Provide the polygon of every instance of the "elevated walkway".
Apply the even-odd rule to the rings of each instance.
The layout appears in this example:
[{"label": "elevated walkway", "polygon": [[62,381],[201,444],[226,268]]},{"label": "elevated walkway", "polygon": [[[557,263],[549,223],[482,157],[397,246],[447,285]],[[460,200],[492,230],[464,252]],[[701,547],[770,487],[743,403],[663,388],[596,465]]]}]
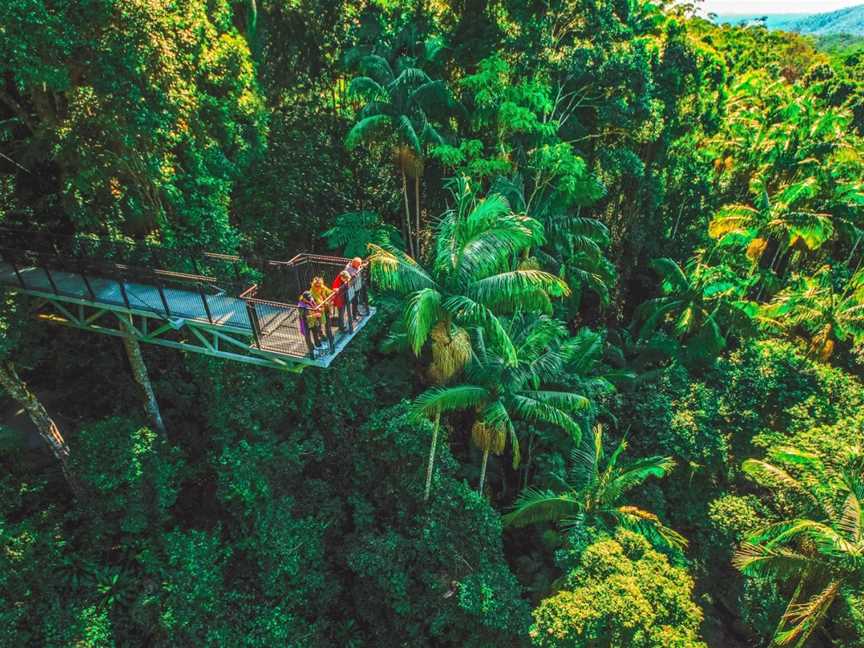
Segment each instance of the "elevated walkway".
[{"label": "elevated walkway", "polygon": [[[329,287],[350,261],[344,258],[302,254],[286,262],[253,260],[221,254],[182,252],[147,246],[127,246],[98,239],[64,237],[0,228],[0,284],[32,297],[38,318],[93,332],[119,336],[132,335],[144,342],[242,362],[297,372],[306,366],[328,367],[375,312],[368,302],[368,271],[365,264],[355,276],[322,304],[318,312],[331,315],[321,318],[319,347],[308,325],[309,312],[294,301],[309,285],[313,276],[321,276]],[[192,272],[160,267],[168,265]],[[142,260],[151,262],[149,266],[138,265]]]}]

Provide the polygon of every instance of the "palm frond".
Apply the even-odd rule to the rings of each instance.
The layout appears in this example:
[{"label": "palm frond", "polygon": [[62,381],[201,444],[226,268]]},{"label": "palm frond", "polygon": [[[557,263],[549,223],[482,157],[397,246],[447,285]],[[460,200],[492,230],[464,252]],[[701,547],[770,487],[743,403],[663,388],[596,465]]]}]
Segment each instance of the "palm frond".
[{"label": "palm frond", "polygon": [[812,559],[787,548],[775,548],[748,542],[743,542],[733,557],[732,564],[745,575],[763,578],[771,578],[783,580],[799,576],[813,563]]},{"label": "palm frond", "polygon": [[857,543],[864,541],[864,496],[864,488],[860,487],[860,481],[857,489],[854,481],[851,485],[847,476],[846,483],[849,493],[844,502],[840,518],[837,523],[838,528],[849,536],[851,541]]},{"label": "palm frond", "polygon": [[651,477],[662,478],[674,468],[675,462],[671,457],[652,456],[638,460],[614,471],[610,475],[610,479],[603,485],[602,492],[598,495],[598,499],[604,502],[611,503],[616,501],[628,491],[640,485]]},{"label": "palm frond", "polygon": [[583,395],[570,392],[550,390],[532,390],[521,392],[526,396],[533,399],[553,406],[571,413],[584,412],[588,410],[592,401]]},{"label": "palm frond", "polygon": [[419,68],[415,67],[405,67],[393,81],[393,85],[399,88],[413,87],[429,83],[431,80],[426,72]]},{"label": "palm frond", "polygon": [[431,288],[425,288],[415,292],[409,297],[404,310],[403,318],[410,343],[415,355],[419,354],[427,339],[432,328],[438,321],[442,315],[441,303],[442,297],[440,292]]},{"label": "palm frond", "polygon": [[505,197],[499,194],[491,194],[483,199],[476,201],[473,207],[467,214],[464,220],[465,234],[468,237],[494,226],[505,216],[511,214],[511,208],[509,203]]},{"label": "palm frond", "polygon": [[369,248],[371,253],[369,258],[372,277],[376,284],[384,291],[388,291],[402,295],[406,295],[418,290],[427,289],[437,290],[438,286],[422,267],[408,256],[392,247],[370,244]]},{"label": "palm frond", "polygon": [[791,605],[787,609],[783,616],[783,620],[794,624],[792,628],[778,632],[773,639],[779,646],[787,645],[800,638],[806,638],[816,628],[827,613],[840,591],[842,580],[833,579],[823,589],[804,603]]},{"label": "palm frond", "polygon": [[752,227],[758,218],[759,212],[755,209],[747,205],[739,204],[725,206],[719,210],[709,224],[708,232],[710,237],[715,239],[719,239],[731,233],[744,234]]},{"label": "palm frond", "polygon": [[602,457],[602,429],[599,425],[594,427],[593,434],[589,437],[583,437],[581,443],[576,444],[570,454],[570,467],[568,471],[569,478],[574,488],[581,492],[586,492],[597,484],[599,477],[599,464]]},{"label": "palm frond", "polygon": [[645,301],[638,306],[634,315],[634,322],[642,322],[636,337],[641,340],[648,339],[659,327],[666,319],[670,315],[686,307],[686,302],[681,299],[673,297],[659,297]]},{"label": "palm frond", "polygon": [[453,274],[466,284],[481,278],[500,272],[510,270],[517,255],[531,246],[534,240],[532,232],[526,228],[508,221],[502,221],[497,225],[475,233],[470,238],[458,242],[452,251],[452,255],[447,261]]},{"label": "palm frond", "polygon": [[570,295],[570,289],[562,279],[544,271],[536,270],[513,270],[492,275],[471,283],[468,287],[468,295],[476,301],[485,305],[493,310],[503,309],[509,311],[521,308],[528,310],[536,309],[540,297],[540,304],[544,302],[544,297],[564,297]]},{"label": "palm frond", "polygon": [[818,511],[824,511],[823,504],[800,481],[781,468],[763,460],[749,459],[742,462],[742,471],[752,479],[761,485],[772,488],[782,487],[790,490],[803,497]]},{"label": "palm frond", "polygon": [[581,502],[571,494],[560,495],[548,490],[543,491],[527,487],[520,495],[514,505],[514,510],[502,517],[503,525],[509,527],[522,527],[532,524],[543,522],[557,522],[563,519],[576,516],[581,510]]},{"label": "palm frond", "polygon": [[431,80],[420,85],[411,92],[411,100],[419,105],[428,113],[434,113],[443,114],[449,106],[450,99],[446,84],[441,80]]},{"label": "palm frond", "polygon": [[389,62],[383,57],[376,55],[366,55],[358,62],[358,68],[362,74],[370,77],[374,79],[383,86],[389,85],[394,80],[393,70]]},{"label": "palm frond", "polygon": [[663,282],[664,292],[687,292],[690,288],[690,283],[684,271],[678,263],[672,259],[667,257],[653,259],[650,264],[657,274],[662,278]]},{"label": "palm frond", "polygon": [[455,295],[447,298],[443,303],[443,307],[452,314],[455,320],[461,324],[471,326],[478,326],[482,327],[488,342],[495,347],[509,365],[514,366],[518,363],[515,347],[506,330],[497,316],[485,306],[476,302],[465,296]]},{"label": "palm frond", "polygon": [[421,394],[414,400],[414,407],[425,414],[430,415],[440,412],[454,411],[475,408],[489,400],[491,394],[481,386],[465,384],[446,387],[432,387]]},{"label": "palm frond", "polygon": [[557,426],[570,433],[576,443],[580,442],[582,430],[578,423],[572,418],[570,414],[555,406],[524,395],[514,395],[513,400],[513,405],[519,417],[527,421],[542,422]]},{"label": "palm frond", "polygon": [[353,97],[359,97],[368,102],[376,101],[377,102],[388,102],[389,96],[385,88],[371,77],[365,76],[354,77],[350,83],[348,89],[349,95]]},{"label": "palm frond", "polygon": [[633,506],[621,506],[613,511],[619,524],[645,537],[653,544],[681,551],[689,544],[686,538],[673,529],[663,524],[655,514]]},{"label": "palm frond", "polygon": [[387,115],[374,115],[362,119],[353,126],[346,136],[345,142],[347,149],[353,149],[362,143],[372,141],[388,130],[391,126],[391,118]]},{"label": "palm frond", "polygon": [[420,139],[410,118],[407,115],[401,114],[396,122],[396,130],[399,135],[401,141],[413,150],[416,155],[420,153],[422,149]]},{"label": "palm frond", "polygon": [[575,335],[564,342],[561,347],[562,354],[570,369],[577,374],[586,374],[593,369],[601,361],[603,354],[603,336],[599,333],[584,326]]},{"label": "palm frond", "polygon": [[596,218],[571,216],[567,218],[567,228],[570,234],[578,239],[579,241],[590,242],[599,247],[605,247],[609,245],[611,239],[608,227],[601,221]]}]

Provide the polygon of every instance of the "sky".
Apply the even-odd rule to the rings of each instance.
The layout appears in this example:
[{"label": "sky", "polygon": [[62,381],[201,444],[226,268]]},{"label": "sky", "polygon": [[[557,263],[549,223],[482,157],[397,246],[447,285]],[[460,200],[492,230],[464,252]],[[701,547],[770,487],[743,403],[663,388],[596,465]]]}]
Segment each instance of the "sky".
[{"label": "sky", "polygon": [[705,0],[696,6],[700,6],[700,13],[714,12],[720,14],[809,13],[818,13],[832,11],[846,7],[864,4],[864,0],[713,0]]}]

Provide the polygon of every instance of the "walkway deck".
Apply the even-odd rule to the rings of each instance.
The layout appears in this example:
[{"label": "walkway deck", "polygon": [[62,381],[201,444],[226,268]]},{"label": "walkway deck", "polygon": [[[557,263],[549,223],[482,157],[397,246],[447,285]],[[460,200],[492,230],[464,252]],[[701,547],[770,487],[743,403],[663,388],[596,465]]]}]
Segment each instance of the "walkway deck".
[{"label": "walkway deck", "polygon": [[[356,295],[343,320],[344,330],[332,322],[330,344],[322,327],[323,347],[311,348],[301,329],[299,320],[305,312],[293,304],[284,304],[228,294],[214,283],[171,281],[175,274],[163,272],[167,279],[156,285],[139,280],[85,274],[33,265],[22,266],[13,259],[0,261],[0,284],[42,299],[60,312],[49,319],[87,330],[121,336],[125,331],[100,326],[98,320],[103,311],[142,322],[135,330],[141,341],[180,348],[225,358],[285,369],[297,364],[327,367],[374,314],[376,309],[364,306]],[[349,326],[347,313],[354,313]],[[73,315],[74,308],[79,309],[80,317]]]}]

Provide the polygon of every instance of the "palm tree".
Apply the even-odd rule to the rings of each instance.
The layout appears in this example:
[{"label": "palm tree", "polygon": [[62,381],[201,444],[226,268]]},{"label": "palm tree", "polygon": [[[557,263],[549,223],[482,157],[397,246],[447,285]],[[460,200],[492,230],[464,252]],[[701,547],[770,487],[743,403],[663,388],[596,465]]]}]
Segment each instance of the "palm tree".
[{"label": "palm tree", "polygon": [[[346,147],[353,149],[363,142],[386,142],[391,146],[393,157],[401,173],[405,215],[405,232],[409,253],[413,256],[419,256],[419,179],[422,174],[424,146],[430,143],[443,143],[443,138],[433,124],[432,113],[446,113],[452,102],[443,80],[433,80],[409,58],[400,57],[394,67],[383,57],[372,54],[362,57],[359,63],[360,74],[350,82],[349,93],[366,102],[358,114],[358,120],[346,136]],[[407,180],[410,175],[415,181],[415,223],[412,227]]]},{"label": "palm tree", "polygon": [[810,353],[826,361],[833,352],[836,342],[851,339],[856,346],[864,340],[864,271],[856,272],[839,292],[835,287],[835,279],[829,266],[825,266],[811,276],[796,277],[790,286],[778,293],[770,303],[760,309],[758,319],[767,327],[788,332],[804,332],[809,340]]},{"label": "palm tree", "polygon": [[[549,387],[581,347],[576,343],[559,341],[566,333],[562,324],[547,317],[526,316],[518,315],[507,322],[508,336],[515,345],[516,363],[510,363],[496,348],[486,348],[482,333],[478,331],[473,362],[466,369],[464,383],[451,386],[438,386],[430,388],[415,400],[415,407],[421,413],[439,418],[442,413],[460,410],[474,410],[475,418],[471,431],[473,443],[483,452],[479,488],[482,493],[489,454],[501,455],[510,439],[514,469],[520,461],[519,442],[515,431],[514,420],[547,423],[565,430],[578,442],[582,432],[577,417],[586,414],[591,402],[587,396]],[[431,468],[427,466],[427,482]]]},{"label": "palm tree", "polygon": [[471,351],[468,329],[479,328],[510,366],[517,363],[516,348],[498,317],[520,310],[551,312],[551,298],[569,295],[569,288],[561,278],[540,270],[519,268],[518,260],[523,251],[543,242],[543,227],[535,220],[513,212],[505,198],[494,193],[480,200],[464,178],[449,183],[455,205],[444,213],[435,228],[435,257],[429,270],[395,248],[371,245],[371,275],[381,290],[393,293],[405,300],[402,322],[405,328],[408,345],[418,356],[431,338],[433,359],[431,369],[444,383],[468,363]]},{"label": "palm tree", "polygon": [[725,338],[721,330],[721,320],[733,321],[743,315],[748,315],[752,310],[752,305],[743,298],[746,285],[741,283],[727,266],[707,266],[697,256],[683,268],[671,258],[662,258],[652,261],[651,265],[662,278],[661,289],[662,295],[645,302],[638,307],[634,320],[642,323],[638,333],[638,339],[647,340],[664,322],[671,321],[673,334],[678,339],[686,342],[703,356],[713,356],[725,346]]},{"label": "palm tree", "polygon": [[709,224],[709,235],[724,244],[737,244],[746,246],[748,258],[756,264],[768,246],[769,241],[773,240],[776,248],[768,269],[776,272],[781,254],[788,254],[795,250],[806,251],[816,250],[833,236],[834,230],[830,214],[815,211],[805,204],[815,199],[819,189],[816,177],[809,177],[789,184],[771,196],[762,181],[753,182],[753,189],[757,196],[754,206],[743,204],[733,204],[725,206],[717,213]]},{"label": "palm tree", "polygon": [[597,294],[603,304],[608,304],[611,289],[615,282],[615,267],[606,256],[604,251],[610,244],[610,234],[608,228],[598,219],[582,216],[580,207],[573,208],[565,206],[545,195],[534,199],[530,204],[526,201],[523,180],[518,175],[513,177],[498,177],[492,185],[492,190],[506,197],[516,211],[522,211],[541,222],[549,240],[542,250],[536,252],[537,257],[548,267],[562,267],[564,276],[578,297],[585,288]]},{"label": "palm tree", "polygon": [[[516,348],[498,317],[519,309],[551,309],[550,298],[569,294],[569,289],[563,280],[543,271],[518,268],[518,259],[524,251],[543,242],[542,226],[532,219],[514,213],[505,199],[496,193],[479,200],[466,179],[461,178],[449,183],[455,206],[443,214],[436,227],[435,256],[432,266],[428,271],[411,258],[395,248],[371,245],[372,254],[370,258],[372,276],[379,288],[406,299],[402,320],[407,344],[418,356],[430,340],[432,360],[427,373],[433,383],[444,385],[469,362],[472,352],[469,330],[478,329],[496,346],[509,366],[517,363]],[[428,498],[440,424],[440,412],[427,410],[435,421],[426,477],[426,498]]]},{"label": "palm tree", "polygon": [[671,458],[655,456],[643,458],[622,466],[619,461],[626,448],[626,441],[622,440],[603,466],[604,456],[601,425],[596,425],[592,441],[579,446],[572,452],[570,469],[565,477],[558,476],[563,492],[527,488],[518,498],[512,511],[503,517],[505,526],[520,527],[535,523],[553,522],[565,527],[598,525],[603,526],[621,525],[640,533],[656,544],[679,549],[686,546],[686,538],[661,523],[658,517],[649,511],[620,503],[624,494],[643,483],[650,477],[663,478],[675,465]]},{"label": "palm tree", "polygon": [[864,570],[864,458],[859,449],[852,454],[836,479],[827,484],[825,467],[817,456],[795,448],[777,447],[768,452],[770,461],[748,459],[742,466],[745,473],[760,484],[783,493],[784,501],[795,503],[800,510],[797,516],[767,526],[752,533],[743,541],[733,560],[736,567],[749,576],[795,582],[795,588],[772,638],[772,646],[804,646],[811,635],[824,621],[834,602],[852,587],[859,588]]}]

